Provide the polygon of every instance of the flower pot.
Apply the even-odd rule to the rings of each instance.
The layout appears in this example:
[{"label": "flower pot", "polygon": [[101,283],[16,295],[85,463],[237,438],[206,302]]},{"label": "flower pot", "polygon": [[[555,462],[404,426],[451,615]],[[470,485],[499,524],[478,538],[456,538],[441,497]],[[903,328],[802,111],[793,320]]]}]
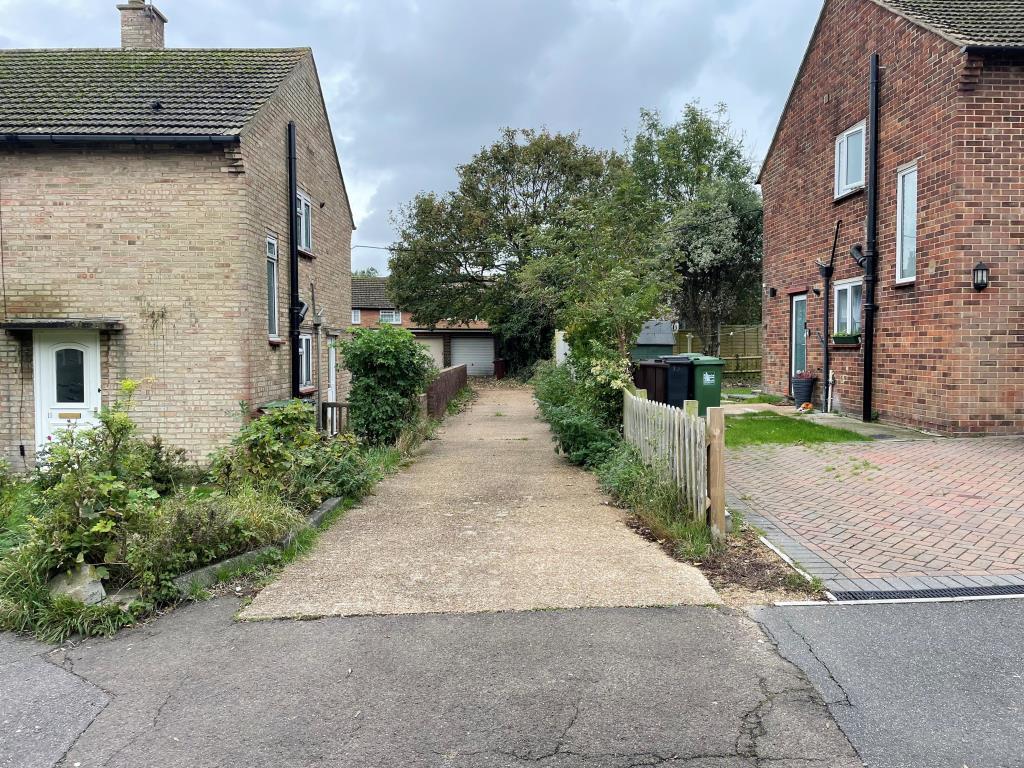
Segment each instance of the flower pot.
[{"label": "flower pot", "polygon": [[813,402],[813,392],[816,381],[816,378],[793,378],[791,384],[794,401],[798,406],[806,402]]}]

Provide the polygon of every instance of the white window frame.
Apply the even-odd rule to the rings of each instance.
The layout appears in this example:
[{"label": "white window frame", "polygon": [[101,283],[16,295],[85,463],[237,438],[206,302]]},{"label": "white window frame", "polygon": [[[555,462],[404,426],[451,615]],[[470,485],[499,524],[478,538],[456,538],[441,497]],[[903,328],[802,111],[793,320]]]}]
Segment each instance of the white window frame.
[{"label": "white window frame", "polygon": [[[918,204],[918,165],[916,161],[897,169],[897,203],[896,260],[896,284],[906,284],[915,282],[916,278],[918,215],[920,208]],[[904,180],[910,173],[914,173],[915,208],[914,227],[914,270],[908,274],[902,274],[903,256],[903,242]]]},{"label": "white window frame", "polygon": [[[845,131],[836,138],[835,147],[834,178],[834,198],[838,199],[865,187],[867,143],[866,121],[861,121]],[[861,167],[861,178],[859,182],[848,186],[845,182],[848,161],[848,141],[850,136],[859,132],[862,136]]]},{"label": "white window frame", "polygon": [[313,237],[312,216],[313,208],[310,197],[300,190],[297,194],[297,199],[296,203],[298,215],[298,246],[300,250],[306,253],[313,253]]},{"label": "white window frame", "polygon": [[[861,333],[861,318],[863,307],[863,278],[859,277],[833,282],[833,334]],[[848,292],[847,303],[847,316],[845,320],[848,326],[847,330],[840,330],[839,301],[839,294],[844,291]],[[854,318],[852,297],[853,293],[852,286],[861,286],[861,313]],[[854,320],[856,320],[857,326],[856,330],[849,330],[852,326]]]},{"label": "white window frame", "polygon": [[361,309],[351,309],[351,325],[357,325],[361,324]]},{"label": "white window frame", "polygon": [[[379,315],[379,323],[384,324],[401,325],[402,323],[401,311],[397,309],[381,309]],[[384,312],[389,313],[389,319],[385,319]]]},{"label": "white window frame", "polygon": [[[268,304],[267,308],[268,336],[271,340],[279,340],[279,323],[280,319],[279,312],[279,256],[278,241],[275,236],[267,235],[265,244],[266,260],[268,265],[267,280],[268,278],[267,292]],[[273,269],[272,274],[269,267],[272,263]],[[273,286],[271,286],[271,274]]]},{"label": "white window frame", "polygon": [[299,335],[299,382],[300,388],[308,388],[313,386],[313,356],[312,335],[303,333]]}]

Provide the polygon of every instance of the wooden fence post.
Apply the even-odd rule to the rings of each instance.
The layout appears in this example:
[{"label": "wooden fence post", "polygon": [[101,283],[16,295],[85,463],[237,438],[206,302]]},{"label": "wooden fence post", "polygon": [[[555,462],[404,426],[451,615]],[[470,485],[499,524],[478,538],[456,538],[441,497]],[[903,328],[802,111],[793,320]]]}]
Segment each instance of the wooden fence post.
[{"label": "wooden fence post", "polygon": [[698,413],[699,405],[698,401],[694,400],[685,400],[683,409],[687,416],[693,417],[697,417]]},{"label": "wooden fence post", "polygon": [[713,534],[719,538],[724,538],[726,534],[725,505],[725,491],[724,442],[725,424],[724,409],[720,407],[709,407],[707,411],[708,437],[708,491],[710,502],[710,523]]}]

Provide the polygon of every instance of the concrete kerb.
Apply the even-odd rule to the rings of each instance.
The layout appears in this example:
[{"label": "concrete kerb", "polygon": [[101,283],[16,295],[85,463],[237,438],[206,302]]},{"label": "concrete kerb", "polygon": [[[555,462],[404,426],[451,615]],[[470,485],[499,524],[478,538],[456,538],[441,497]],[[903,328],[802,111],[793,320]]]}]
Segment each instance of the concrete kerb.
[{"label": "concrete kerb", "polygon": [[[284,538],[281,542],[237,555],[182,574],[174,579],[174,584],[182,596],[187,596],[191,589],[208,587],[218,582],[218,575],[225,570],[235,570],[258,562],[271,552],[283,550],[295,540],[297,533],[293,532]],[[341,502],[341,498],[333,497],[326,500],[307,517],[307,527],[316,529],[323,521]]]}]

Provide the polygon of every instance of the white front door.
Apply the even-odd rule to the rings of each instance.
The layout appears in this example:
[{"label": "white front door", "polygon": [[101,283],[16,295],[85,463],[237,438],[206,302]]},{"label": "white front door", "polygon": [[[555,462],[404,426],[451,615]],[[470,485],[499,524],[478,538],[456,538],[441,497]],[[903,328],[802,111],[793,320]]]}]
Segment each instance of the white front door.
[{"label": "white front door", "polygon": [[328,379],[327,402],[336,402],[337,394],[337,372],[336,349],[334,346],[336,339],[328,338]]},{"label": "white front door", "polygon": [[36,331],[33,341],[33,360],[36,418],[36,448],[43,448],[61,429],[91,427],[98,423],[97,415],[101,406],[100,383],[100,351],[98,331]]}]

